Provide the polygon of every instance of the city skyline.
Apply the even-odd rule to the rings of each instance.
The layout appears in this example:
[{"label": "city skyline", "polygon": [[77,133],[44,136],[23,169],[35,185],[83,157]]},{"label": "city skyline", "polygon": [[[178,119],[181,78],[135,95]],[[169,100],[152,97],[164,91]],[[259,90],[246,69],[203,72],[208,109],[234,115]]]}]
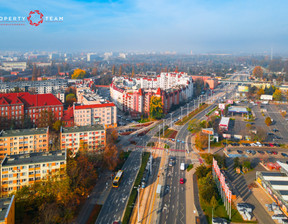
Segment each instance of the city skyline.
[{"label": "city skyline", "polygon": [[75,51],[150,51],[174,51],[178,53],[207,53],[211,52],[222,53],[242,53],[269,52],[272,47],[275,53],[287,53],[288,32],[285,21],[284,12],[288,4],[282,1],[271,2],[265,1],[227,1],[223,0],[202,2],[181,0],[176,2],[170,1],[95,1],[76,1],[66,0],[61,2],[52,0],[48,2],[40,1],[12,1],[1,4],[0,9],[0,17],[11,16],[28,16],[29,12],[37,9],[46,16],[63,17],[63,22],[45,22],[36,27],[31,25],[26,21],[25,26],[2,26],[0,41],[3,43],[0,50],[42,50]]}]

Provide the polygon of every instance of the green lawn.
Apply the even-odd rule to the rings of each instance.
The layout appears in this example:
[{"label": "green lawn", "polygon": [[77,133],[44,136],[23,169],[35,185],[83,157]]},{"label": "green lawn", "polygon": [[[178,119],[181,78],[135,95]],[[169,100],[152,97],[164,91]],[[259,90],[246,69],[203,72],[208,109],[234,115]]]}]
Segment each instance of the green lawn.
[{"label": "green lawn", "polygon": [[201,108],[198,108],[190,113],[191,114],[187,114],[189,115],[182,118],[184,119],[179,120],[174,124],[177,125],[182,125],[186,123],[188,121],[194,116],[208,107],[208,105],[206,104],[204,104],[199,107]]}]

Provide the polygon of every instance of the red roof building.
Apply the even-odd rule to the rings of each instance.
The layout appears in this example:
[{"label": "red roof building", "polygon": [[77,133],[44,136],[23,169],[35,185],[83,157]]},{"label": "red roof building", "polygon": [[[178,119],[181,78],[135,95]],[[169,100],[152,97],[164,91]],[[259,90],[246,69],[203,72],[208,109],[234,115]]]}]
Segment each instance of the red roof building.
[{"label": "red roof building", "polygon": [[[53,112],[56,120],[61,119],[63,115],[63,104],[52,94],[32,94],[25,92],[15,93],[0,94],[0,121],[14,120],[16,125],[20,125],[24,120],[26,118],[30,118],[33,124],[37,126],[38,121],[41,111],[49,111]],[[11,127],[4,127],[5,129],[9,129]]]}]

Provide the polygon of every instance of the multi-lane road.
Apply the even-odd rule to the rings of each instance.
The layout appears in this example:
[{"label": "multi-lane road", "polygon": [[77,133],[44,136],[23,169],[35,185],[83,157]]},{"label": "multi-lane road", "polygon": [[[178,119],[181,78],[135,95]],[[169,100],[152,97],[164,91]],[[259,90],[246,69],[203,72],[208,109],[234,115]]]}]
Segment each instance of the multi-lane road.
[{"label": "multi-lane road", "polygon": [[125,210],[127,201],[129,199],[130,193],[134,184],[135,179],[140,165],[141,149],[139,149],[132,152],[125,163],[122,169],[124,170],[124,175],[121,183],[118,188],[112,188],[106,200],[96,221],[96,224],[109,224],[115,221],[120,221]]}]

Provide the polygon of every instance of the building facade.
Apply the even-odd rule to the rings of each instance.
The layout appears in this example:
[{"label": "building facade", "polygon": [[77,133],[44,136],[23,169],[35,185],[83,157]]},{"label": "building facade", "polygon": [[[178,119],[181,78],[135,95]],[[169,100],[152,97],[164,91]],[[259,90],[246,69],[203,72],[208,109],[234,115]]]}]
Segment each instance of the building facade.
[{"label": "building facade", "polygon": [[14,224],[15,222],[15,196],[13,195],[12,197],[8,198],[1,198],[0,201],[0,224]]},{"label": "building facade", "polygon": [[61,150],[71,150],[74,155],[78,152],[81,148],[89,150],[98,150],[106,146],[106,132],[103,126],[101,125],[93,125],[91,126],[80,126],[61,128],[60,134],[60,138]]},{"label": "building facade", "polygon": [[93,125],[99,124],[104,125],[105,128],[116,127],[117,127],[117,109],[114,103],[102,103],[104,104],[98,103],[100,104],[88,105],[73,105],[74,120],[74,124],[78,126],[82,126]]},{"label": "building facade", "polygon": [[142,114],[148,115],[150,111],[150,104],[152,96],[161,97],[163,106],[163,110],[165,114],[169,112],[172,107],[180,104],[192,99],[193,93],[193,85],[192,78],[185,73],[162,73],[156,77],[150,78],[129,78],[119,77],[115,78],[110,86],[110,94],[112,100],[120,110],[127,111],[133,116],[138,116]]},{"label": "building facade", "polygon": [[54,95],[50,94],[32,94],[25,92],[17,93],[0,94],[0,121],[4,122],[6,120],[14,120],[18,124],[23,123],[25,118],[30,118],[33,124],[38,125],[41,111],[47,111],[52,112],[56,120],[60,120],[63,115],[63,105]]},{"label": "building facade", "polygon": [[31,153],[27,154],[17,155],[6,155],[1,164],[1,184],[2,196],[7,195],[20,189],[24,186],[30,185],[38,181],[45,180],[50,176],[55,174],[59,174],[60,179],[64,175],[66,167],[66,162],[67,160],[65,151],[51,151],[49,152]]},{"label": "building facade", "polygon": [[28,153],[37,152],[43,152],[48,151],[49,147],[49,128],[41,128],[37,129],[30,129],[12,130],[0,131],[0,158],[4,158],[7,155],[12,155]]}]

